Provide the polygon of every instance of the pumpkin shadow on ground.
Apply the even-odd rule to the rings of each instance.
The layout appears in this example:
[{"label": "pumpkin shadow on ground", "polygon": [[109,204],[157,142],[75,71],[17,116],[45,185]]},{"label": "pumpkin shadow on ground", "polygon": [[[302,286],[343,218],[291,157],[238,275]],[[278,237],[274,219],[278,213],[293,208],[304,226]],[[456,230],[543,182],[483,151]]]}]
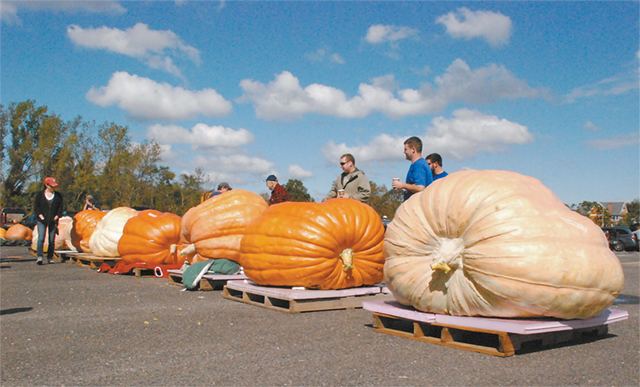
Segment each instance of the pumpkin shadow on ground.
[{"label": "pumpkin shadow on ground", "polygon": [[28,312],[34,309],[31,307],[19,307],[17,308],[12,308],[4,309],[0,310],[0,315],[4,316],[5,315],[20,313],[24,312]]},{"label": "pumpkin shadow on ground", "polygon": [[614,301],[613,305],[636,305],[640,304],[640,297],[632,295],[622,294],[621,293]]}]

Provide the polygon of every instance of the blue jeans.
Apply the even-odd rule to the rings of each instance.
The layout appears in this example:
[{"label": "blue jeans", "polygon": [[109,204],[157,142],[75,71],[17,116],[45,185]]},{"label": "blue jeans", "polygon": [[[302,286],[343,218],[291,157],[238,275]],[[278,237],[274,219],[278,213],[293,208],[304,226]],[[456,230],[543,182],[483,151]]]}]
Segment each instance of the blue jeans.
[{"label": "blue jeans", "polygon": [[47,229],[49,230],[48,239],[48,246],[47,257],[50,261],[53,257],[55,246],[56,224],[52,223],[48,225],[39,220],[37,222],[38,239],[37,244],[37,256],[42,258],[43,254],[43,250],[45,235]]}]

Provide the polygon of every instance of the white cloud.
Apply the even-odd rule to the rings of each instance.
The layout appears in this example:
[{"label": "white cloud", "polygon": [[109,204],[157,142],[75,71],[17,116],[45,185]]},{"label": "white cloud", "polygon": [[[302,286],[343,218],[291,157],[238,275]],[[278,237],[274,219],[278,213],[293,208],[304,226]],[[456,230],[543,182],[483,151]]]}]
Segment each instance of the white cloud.
[{"label": "white cloud", "polygon": [[326,159],[331,162],[339,160],[340,156],[346,153],[350,153],[354,156],[356,163],[380,160],[400,160],[404,158],[403,151],[403,145],[405,138],[396,137],[386,134],[380,134],[373,139],[369,144],[358,146],[350,146],[344,143],[337,144],[331,141],[324,146],[322,151]]},{"label": "white cloud", "polygon": [[314,62],[328,62],[336,64],[344,64],[346,63],[343,57],[339,53],[333,52],[326,48],[320,48],[312,52],[305,54],[305,56],[309,61]]},{"label": "white cloud", "polygon": [[365,39],[369,44],[379,44],[387,42],[393,43],[405,39],[417,36],[418,30],[409,27],[401,26],[387,25],[378,24],[369,26]]},{"label": "white cloud", "polygon": [[486,115],[477,111],[466,109],[458,109],[453,114],[453,118],[449,119],[442,117],[435,118],[428,129],[424,139],[425,148],[428,153],[436,152],[451,156],[457,159],[465,159],[481,152],[487,152],[492,153],[500,151],[509,145],[529,143],[534,139],[527,127],[492,115]]},{"label": "white cloud", "polygon": [[450,12],[437,18],[436,22],[445,26],[448,34],[455,38],[462,38],[466,39],[481,38],[486,40],[491,46],[496,47],[504,45],[508,42],[511,35],[512,23],[510,18],[498,12],[484,11],[473,11],[463,7],[454,12]]},{"label": "white cloud", "polygon": [[458,102],[475,103],[489,103],[502,99],[533,98],[547,95],[545,90],[531,88],[526,82],[518,78],[502,66],[492,64],[473,70],[462,59],[455,59],[443,74],[435,79],[435,87],[427,83],[416,89],[399,89],[392,75],[376,78],[369,83],[360,83],[358,95],[349,99],[343,91],[333,87],[315,83],[303,88],[298,79],[292,73],[285,71],[277,75],[274,80],[266,84],[248,79],[242,80],[240,84],[244,94],[239,101],[249,101],[253,103],[258,117],[268,119],[292,119],[310,113],[347,118],[361,118],[373,113],[379,112],[392,117],[399,117],[434,113],[442,110],[452,103]]},{"label": "white cloud", "polygon": [[313,172],[306,170],[302,167],[301,166],[296,164],[291,164],[288,168],[289,175],[293,178],[300,179],[308,178],[313,176]]},{"label": "white cloud", "polygon": [[587,130],[593,132],[599,131],[601,129],[597,125],[590,121],[586,121],[588,122],[585,122],[584,127]]},{"label": "white cloud", "polygon": [[[498,117],[467,109],[460,109],[453,112],[453,118],[436,117],[421,138],[424,144],[423,149],[424,154],[435,152],[458,159],[464,159],[482,152],[499,152],[509,145],[529,143],[534,138],[525,126]],[[328,161],[332,162],[338,159],[343,153],[352,153],[357,162],[363,162],[389,160],[400,160],[404,158],[402,150],[406,137],[399,137],[386,134],[382,134],[375,137],[370,143],[357,146],[350,146],[344,143],[329,142],[323,148],[323,153]]]},{"label": "white cloud", "polygon": [[572,103],[581,98],[601,96],[621,95],[633,90],[636,90],[640,87],[638,78],[639,74],[638,69],[634,69],[634,70],[612,76],[591,84],[578,87],[574,89],[565,96],[565,102]]},{"label": "white cloud", "polygon": [[185,43],[173,32],[169,30],[153,30],[143,23],[137,23],[131,28],[124,30],[106,27],[94,28],[83,28],[74,24],[67,28],[67,35],[73,43],[79,46],[92,49],[101,49],[131,57],[141,60],[149,66],[153,68],[162,70],[182,78],[181,72],[174,63],[172,56],[176,58],[186,57],[198,65],[201,61],[199,50]]},{"label": "white cloud", "polygon": [[637,132],[632,132],[612,137],[599,139],[586,142],[588,145],[596,149],[603,150],[609,150],[632,146],[636,147],[640,146],[640,134]]},{"label": "white cloud", "polygon": [[239,173],[257,176],[267,175],[273,171],[273,162],[257,157],[253,157],[243,154],[235,154],[233,155],[225,155],[199,156],[195,161],[196,166],[204,167],[211,170],[214,165],[217,172],[228,176]]},{"label": "white cloud", "polygon": [[3,0],[0,3],[0,20],[9,24],[20,24],[21,21],[18,15],[18,11],[48,11],[70,13],[97,13],[119,15],[126,13],[127,10],[117,1],[111,1],[107,0],[99,1],[57,1],[45,0],[39,1],[33,0],[29,1],[19,0],[21,1]]},{"label": "white cloud", "polygon": [[221,126],[210,126],[203,123],[198,123],[189,130],[179,126],[173,125],[153,125],[148,128],[147,136],[161,144],[190,144],[195,148],[233,148],[243,146],[253,141],[254,137],[252,133],[245,129],[234,129]]},{"label": "white cloud", "polygon": [[130,74],[126,72],[116,72],[112,76],[108,84],[100,88],[93,87],[88,91],[86,96],[89,101],[102,107],[116,105],[128,113],[132,118],[147,120],[170,120],[187,119],[202,115],[210,117],[228,114],[232,109],[231,103],[225,99],[213,89],[205,89],[193,91],[163,83],[158,83],[150,79]]}]

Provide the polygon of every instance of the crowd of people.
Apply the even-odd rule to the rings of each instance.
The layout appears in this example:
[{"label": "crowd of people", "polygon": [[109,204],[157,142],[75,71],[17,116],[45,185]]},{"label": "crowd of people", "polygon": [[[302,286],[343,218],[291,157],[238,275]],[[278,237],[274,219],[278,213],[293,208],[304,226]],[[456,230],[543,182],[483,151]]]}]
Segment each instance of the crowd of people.
[{"label": "crowd of people", "polygon": [[[392,178],[392,188],[403,192],[405,201],[414,194],[423,190],[434,181],[448,176],[444,170],[442,158],[438,153],[431,153],[423,159],[422,154],[423,145],[420,138],[413,136],[404,141],[404,156],[411,164],[403,183],[399,178]],[[59,184],[54,177],[46,177],[43,182],[45,188],[35,196],[34,205],[34,213],[37,218],[38,237],[37,246],[37,264],[48,263],[52,258],[54,249],[48,249],[46,261],[43,256],[44,235],[48,235],[49,246],[53,246],[56,233],[58,220],[63,215],[63,196],[56,190]],[[347,153],[340,156],[339,165],[342,171],[334,181],[326,199],[335,198],[350,198],[367,203],[371,195],[371,188],[369,180],[364,172],[356,167],[356,160],[352,154]],[[270,205],[289,201],[289,195],[285,187],[279,183],[278,178],[272,174],[265,179],[266,186],[271,192],[268,201]],[[227,182],[222,182],[217,185],[216,189],[202,196],[203,201],[233,189]],[[92,209],[99,209],[93,196],[88,194],[85,199],[83,210]]]}]

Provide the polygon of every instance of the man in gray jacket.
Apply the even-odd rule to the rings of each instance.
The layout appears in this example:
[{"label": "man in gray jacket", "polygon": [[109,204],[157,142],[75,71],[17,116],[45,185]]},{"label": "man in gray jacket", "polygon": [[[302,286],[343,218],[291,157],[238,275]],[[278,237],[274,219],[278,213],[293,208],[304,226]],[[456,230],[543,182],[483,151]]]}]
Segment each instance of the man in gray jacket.
[{"label": "man in gray jacket", "polygon": [[352,154],[342,154],[340,158],[340,166],[343,172],[335,180],[329,193],[328,198],[342,197],[355,199],[366,203],[370,196],[371,190],[369,181],[364,172],[358,169],[355,164],[355,160]]}]

